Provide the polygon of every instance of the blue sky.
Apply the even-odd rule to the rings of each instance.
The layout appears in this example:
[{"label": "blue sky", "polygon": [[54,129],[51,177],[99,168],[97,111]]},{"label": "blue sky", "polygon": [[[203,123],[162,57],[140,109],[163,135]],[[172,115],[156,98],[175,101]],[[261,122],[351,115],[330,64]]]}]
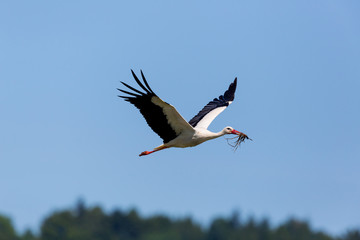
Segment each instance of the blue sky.
[{"label": "blue sky", "polygon": [[[10,216],[19,231],[29,227],[37,229],[42,219],[54,210],[72,206],[80,196],[90,205],[98,204],[107,209],[137,207],[143,215],[162,213],[177,217],[189,215],[206,224],[215,216],[228,215],[235,209],[239,209],[244,216],[269,217],[275,225],[292,216],[309,220],[315,228],[338,234],[354,227],[359,227],[360,195],[359,163],[360,155],[360,27],[360,2],[323,0],[315,1],[144,1],[35,1],[1,1],[0,8],[0,213]],[[195,148],[165,150],[140,159],[137,154],[161,144],[161,139],[153,133],[135,108],[117,97],[120,80],[133,84],[130,69],[143,70],[152,88],[161,98],[175,106],[188,121],[211,99],[223,93],[234,78],[239,78],[235,102],[210,125],[210,130],[217,131],[228,125],[248,134],[254,141],[245,143],[235,154],[223,139],[212,140]]]}]

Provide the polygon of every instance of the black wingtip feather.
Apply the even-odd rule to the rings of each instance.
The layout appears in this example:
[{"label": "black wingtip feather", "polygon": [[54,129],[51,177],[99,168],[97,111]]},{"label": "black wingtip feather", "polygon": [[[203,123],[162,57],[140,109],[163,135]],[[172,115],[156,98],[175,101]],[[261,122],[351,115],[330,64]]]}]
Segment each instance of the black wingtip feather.
[{"label": "black wingtip feather", "polygon": [[224,94],[224,96],[223,94],[225,100],[228,101],[233,101],[235,96],[235,93],[237,85],[237,76],[234,80],[234,82],[230,84],[228,89]]},{"label": "black wingtip feather", "polygon": [[118,90],[120,91],[127,94],[137,97],[141,96],[140,95],[123,90],[119,89]]},{"label": "black wingtip feather", "polygon": [[138,90],[123,82],[121,82],[121,83],[130,89],[142,95],[145,93],[142,93],[142,92]]},{"label": "black wingtip feather", "polygon": [[147,82],[142,70],[140,70],[142,78],[147,88],[149,89],[152,94],[156,95],[151,88]]},{"label": "black wingtip feather", "polygon": [[118,95],[118,97],[123,98],[126,100],[126,99],[130,97],[127,96],[124,96]]},{"label": "black wingtip feather", "polygon": [[147,91],[145,92],[149,94],[152,92],[149,92],[149,91],[141,82],[133,71],[131,70],[133,76],[135,80],[141,88],[145,91]]}]

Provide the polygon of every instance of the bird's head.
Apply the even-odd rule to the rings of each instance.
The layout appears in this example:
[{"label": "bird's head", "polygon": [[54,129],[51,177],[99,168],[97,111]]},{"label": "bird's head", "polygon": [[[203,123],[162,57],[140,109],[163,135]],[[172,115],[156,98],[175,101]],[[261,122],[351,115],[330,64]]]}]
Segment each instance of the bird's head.
[{"label": "bird's head", "polygon": [[223,131],[225,134],[233,134],[238,135],[242,133],[238,131],[229,126],[228,126],[224,128]]}]

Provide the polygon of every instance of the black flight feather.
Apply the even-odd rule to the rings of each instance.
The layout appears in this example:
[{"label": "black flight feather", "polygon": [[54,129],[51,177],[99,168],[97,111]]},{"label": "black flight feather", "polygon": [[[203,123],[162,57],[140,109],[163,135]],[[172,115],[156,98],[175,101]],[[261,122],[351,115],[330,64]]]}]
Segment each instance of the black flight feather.
[{"label": "black flight feather", "polygon": [[133,93],[123,90],[122,90],[118,88],[116,89],[124,93],[137,97],[141,96],[140,95]]},{"label": "black flight feather", "polygon": [[189,121],[189,123],[192,127],[196,127],[197,124],[211,111],[219,107],[227,106],[231,103],[228,103],[234,100],[235,92],[237,84],[237,78],[235,78],[234,82],[230,84],[228,90],[226,90],[224,94],[219,96],[218,98],[215,98],[211,101],[195,116]]},{"label": "black flight feather", "polygon": [[148,84],[144,75],[142,71],[143,70],[140,70],[142,77],[143,80],[146,86],[150,91],[150,92],[154,94],[154,93]]},{"label": "black flight feather", "polygon": [[137,108],[138,108],[148,124],[154,132],[158,134],[162,138],[164,143],[166,143],[177,137],[176,132],[172,129],[167,120],[166,116],[163,111],[161,107],[157,105],[152,102],[152,98],[157,96],[151,89],[148,84],[141,70],[141,74],[146,87],[142,84],[133,71],[131,70],[133,76],[135,80],[138,84],[146,93],[144,93],[134,88],[127,84],[122,82],[124,85],[135,92],[139,93],[140,95],[123,90],[117,89],[122,92],[130,95],[135,97],[125,96],[118,96],[133,104]]},{"label": "black flight feather", "polygon": [[142,89],[146,91],[146,93],[149,93],[147,94],[151,93],[141,82],[138,78],[133,71],[132,69],[131,71],[133,76],[138,84]]}]

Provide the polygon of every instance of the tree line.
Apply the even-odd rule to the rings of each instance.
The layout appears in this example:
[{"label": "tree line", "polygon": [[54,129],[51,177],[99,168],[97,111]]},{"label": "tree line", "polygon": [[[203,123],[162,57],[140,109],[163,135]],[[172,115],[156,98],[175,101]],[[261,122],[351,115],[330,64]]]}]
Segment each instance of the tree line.
[{"label": "tree line", "polygon": [[79,201],[75,207],[68,209],[54,212],[43,220],[39,233],[35,234],[31,230],[27,230],[23,233],[17,233],[14,228],[11,221],[8,217],[0,215],[0,240],[360,240],[360,231],[356,229],[348,231],[341,236],[332,236],[326,232],[313,230],[308,222],[295,219],[289,219],[278,226],[272,227],[267,219],[256,220],[251,217],[245,220],[241,220],[238,213],[234,212],[230,217],[220,217],[213,220],[208,227],[204,227],[193,221],[190,217],[182,218],[173,218],[163,215],[157,215],[149,217],[141,217],[135,209],[128,211],[115,210],[107,214],[101,207],[86,207],[83,201]]}]

